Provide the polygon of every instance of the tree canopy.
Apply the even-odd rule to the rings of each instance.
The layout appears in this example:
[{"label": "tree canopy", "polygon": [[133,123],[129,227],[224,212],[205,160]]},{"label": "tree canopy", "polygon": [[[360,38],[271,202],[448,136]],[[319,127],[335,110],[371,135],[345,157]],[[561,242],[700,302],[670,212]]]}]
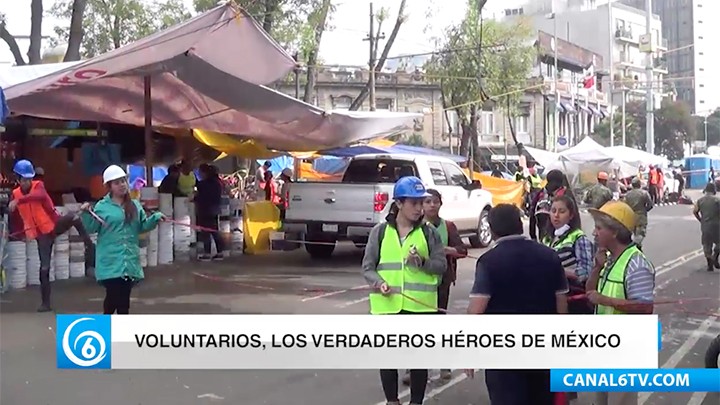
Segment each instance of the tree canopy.
[{"label": "tree canopy", "polygon": [[[82,38],[80,52],[83,57],[90,58],[115,49],[190,18],[190,12],[185,7],[182,0],[169,0],[147,3],[141,0],[87,0],[82,20]],[[72,21],[74,0],[58,0],[50,10],[50,14],[64,21]],[[71,39],[71,30],[68,25],[55,26],[56,42],[69,43]]]},{"label": "tree canopy", "polygon": [[461,154],[466,154],[470,147],[477,147],[477,127],[478,111],[484,106],[489,105],[504,110],[509,119],[513,135],[511,118],[516,111],[537,54],[533,45],[533,30],[526,20],[520,19],[510,23],[497,22],[493,20],[485,21],[481,19],[481,9],[485,2],[481,0],[468,0],[466,15],[460,23],[447,28],[439,53],[427,63],[426,68],[429,78],[440,84],[445,102],[445,108],[456,112],[462,128]]},{"label": "tree canopy", "polygon": [[[655,111],[654,116],[655,121],[654,132],[655,154],[667,156],[671,160],[683,158],[684,145],[691,142],[697,138],[698,122],[691,116],[689,106],[684,102],[665,99],[660,108]],[[625,122],[626,126],[626,142],[627,146],[639,149],[646,150],[646,110],[644,101],[631,101],[626,104]],[[609,145],[609,119],[597,126],[595,132],[605,145]],[[614,142],[617,146],[622,144],[622,119],[621,114],[614,114],[615,118],[614,129]]]}]

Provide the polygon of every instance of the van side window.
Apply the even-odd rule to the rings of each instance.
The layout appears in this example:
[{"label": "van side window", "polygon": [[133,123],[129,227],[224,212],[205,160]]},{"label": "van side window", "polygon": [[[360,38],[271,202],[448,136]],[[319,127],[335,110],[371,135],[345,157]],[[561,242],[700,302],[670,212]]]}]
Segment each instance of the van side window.
[{"label": "van side window", "polygon": [[434,185],[449,185],[448,180],[440,162],[428,161],[428,165],[431,173]]},{"label": "van side window", "polygon": [[469,183],[467,178],[460,168],[454,165],[447,163],[443,163],[442,166],[450,182],[450,185],[457,186],[467,186]]}]

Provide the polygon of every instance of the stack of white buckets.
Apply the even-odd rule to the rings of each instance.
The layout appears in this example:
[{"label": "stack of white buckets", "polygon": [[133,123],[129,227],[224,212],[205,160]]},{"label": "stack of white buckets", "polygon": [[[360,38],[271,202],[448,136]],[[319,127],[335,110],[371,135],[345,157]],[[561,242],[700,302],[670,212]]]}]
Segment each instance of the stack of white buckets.
[{"label": "stack of white buckets", "polygon": [[[163,265],[173,263],[173,251],[174,227],[172,223],[168,222],[161,222],[158,227],[158,264]],[[168,218],[173,218],[173,196],[170,194],[159,194],[159,211]]]}]

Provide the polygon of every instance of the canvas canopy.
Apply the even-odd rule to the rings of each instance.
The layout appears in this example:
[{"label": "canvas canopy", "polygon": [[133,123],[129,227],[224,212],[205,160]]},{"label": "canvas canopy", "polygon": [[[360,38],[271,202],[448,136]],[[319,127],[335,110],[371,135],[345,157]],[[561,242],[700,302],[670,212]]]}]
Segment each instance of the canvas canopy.
[{"label": "canvas canopy", "polygon": [[606,148],[615,158],[621,160],[626,163],[637,168],[640,166],[646,167],[651,164],[653,165],[666,166],[669,162],[666,158],[659,156],[637,149],[632,148],[625,146],[614,146],[612,147]]},{"label": "canvas canopy", "polygon": [[408,129],[418,114],[400,113],[328,112],[263,86],[287,77],[296,65],[292,57],[279,47],[245,11],[228,2],[175,26],[113,51],[40,77],[10,86],[5,91],[12,113],[55,119],[126,123],[144,126],[145,77],[150,77],[152,100],[152,125],[157,127],[194,128],[254,138],[270,148],[282,150],[312,150],[334,147],[359,140],[387,136]]}]

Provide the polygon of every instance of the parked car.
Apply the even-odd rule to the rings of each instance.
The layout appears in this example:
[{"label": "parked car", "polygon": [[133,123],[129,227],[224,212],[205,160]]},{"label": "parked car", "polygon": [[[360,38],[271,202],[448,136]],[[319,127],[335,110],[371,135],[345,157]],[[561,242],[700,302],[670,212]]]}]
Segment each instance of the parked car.
[{"label": "parked car", "polygon": [[371,228],[385,219],[391,206],[394,183],[401,177],[411,175],[419,177],[427,188],[435,188],[442,194],[444,203],[440,213],[442,217],[455,223],[461,235],[468,238],[473,247],[488,247],[492,240],[487,216],[492,204],[492,195],[482,188],[480,181],[471,181],[457,164],[449,159],[432,156],[389,154],[368,154],[356,156],[350,162],[340,183],[317,182],[299,182],[292,185],[290,192],[290,202],[283,225],[283,230],[293,241],[298,235],[304,239],[307,252],[314,258],[331,257],[337,241],[349,240],[359,247],[365,246]]}]

